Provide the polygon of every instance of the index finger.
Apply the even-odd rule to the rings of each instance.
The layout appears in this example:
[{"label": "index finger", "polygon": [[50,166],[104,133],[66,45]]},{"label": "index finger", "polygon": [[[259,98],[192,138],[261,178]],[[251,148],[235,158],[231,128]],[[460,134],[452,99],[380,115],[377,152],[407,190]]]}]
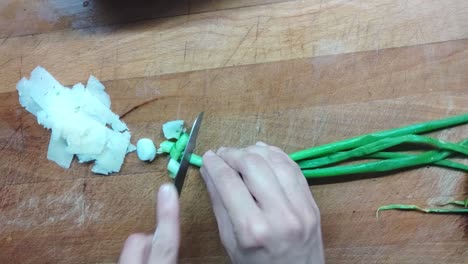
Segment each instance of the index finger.
[{"label": "index finger", "polygon": [[260,209],[242,180],[239,174],[226,164],[227,163],[212,151],[208,151],[203,157],[203,166],[217,191],[226,210],[230,217],[235,228],[241,227],[246,225],[245,221],[251,220],[251,217],[258,219],[263,217]]}]

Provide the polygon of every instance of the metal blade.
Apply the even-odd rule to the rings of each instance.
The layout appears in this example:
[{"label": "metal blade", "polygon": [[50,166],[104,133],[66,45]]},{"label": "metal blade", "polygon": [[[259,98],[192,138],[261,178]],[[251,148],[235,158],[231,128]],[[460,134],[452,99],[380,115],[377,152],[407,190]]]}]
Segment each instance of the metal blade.
[{"label": "metal blade", "polygon": [[190,158],[196,145],[196,141],[203,116],[204,112],[201,112],[196,119],[193,125],[190,133],[188,142],[183,154],[178,172],[177,172],[174,183],[178,192],[179,196],[180,196],[190,162]]}]

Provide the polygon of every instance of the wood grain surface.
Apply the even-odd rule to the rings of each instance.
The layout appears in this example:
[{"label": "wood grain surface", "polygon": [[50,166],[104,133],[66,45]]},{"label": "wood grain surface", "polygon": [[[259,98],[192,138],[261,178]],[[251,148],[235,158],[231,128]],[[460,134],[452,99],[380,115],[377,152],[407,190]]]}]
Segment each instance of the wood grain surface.
[{"label": "wood grain surface", "polygon": [[[134,232],[153,232],[155,225],[155,192],[162,183],[168,181],[164,157],[150,164],[139,162],[135,154],[128,155],[121,172],[105,177],[91,174],[90,165],[73,163],[71,170],[64,170],[46,159],[46,154],[50,132],[38,125],[34,117],[19,105],[15,86],[21,76],[28,76],[34,67],[42,65],[66,86],[85,81],[91,73],[103,81],[112,100],[112,110],[121,115],[143,102],[156,99],[123,117],[132,132],[132,142],[146,136],[160,142],[162,123],[177,118],[192,120],[200,110],[206,114],[198,140],[197,153],[223,146],[246,146],[261,140],[280,147],[289,152],[365,133],[468,112],[468,2],[464,0],[385,0],[223,1],[201,0],[171,1],[127,1],[5,0],[0,5],[0,172],[0,263],[116,263],[125,237]],[[459,215],[427,215],[411,212],[384,212],[378,220],[374,210],[381,205],[391,203],[406,203],[431,206],[441,199],[468,197],[467,173],[432,166],[371,177],[362,175],[330,181],[311,182],[311,190],[320,207],[327,263],[466,263],[468,256],[468,217]],[[228,258],[221,244],[206,190],[197,170],[190,168],[181,202],[182,236],[180,263],[229,263]],[[467,125],[431,134],[441,139],[457,141],[468,136]]]}]

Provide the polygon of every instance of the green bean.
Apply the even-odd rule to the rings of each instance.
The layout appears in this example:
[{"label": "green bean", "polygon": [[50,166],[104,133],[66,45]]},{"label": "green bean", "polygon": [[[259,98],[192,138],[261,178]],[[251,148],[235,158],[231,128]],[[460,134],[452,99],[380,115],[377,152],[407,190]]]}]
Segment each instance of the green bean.
[{"label": "green bean", "polygon": [[382,172],[426,164],[430,164],[443,159],[450,155],[451,151],[440,151],[437,153],[430,151],[430,152],[408,157],[400,158],[357,164],[338,166],[315,169],[303,169],[302,172],[306,178],[321,178],[360,173]]},{"label": "green bean", "polygon": [[310,160],[306,160],[298,162],[300,167],[306,169],[315,168],[335,163],[357,157],[368,155],[403,143],[413,143],[426,144],[440,148],[450,150],[468,155],[468,148],[464,146],[446,142],[428,137],[416,135],[407,135],[393,138],[385,138],[369,144],[358,147],[352,150],[335,153],[328,156]]},{"label": "green bean", "polygon": [[[426,164],[435,163],[442,160],[453,153],[450,151],[429,151],[424,153],[416,155],[410,155],[402,154],[406,157],[394,158],[388,160],[373,162],[351,165],[309,170],[303,170],[304,175],[308,178],[319,178],[331,176],[335,176],[358,173],[379,172],[392,170],[407,167]],[[195,166],[201,167],[203,163],[201,157],[195,154],[191,155],[190,163]],[[468,171],[466,165],[462,164],[457,165],[461,170]],[[468,140],[464,140],[459,144],[463,145],[468,144]]]},{"label": "green bean", "polygon": [[[436,162],[443,159],[452,153],[449,151],[429,151],[425,153],[417,155],[412,155],[408,157],[399,158],[381,161],[350,165],[308,170],[301,170],[306,178],[319,178],[337,176],[342,175],[359,173],[380,172],[393,170],[408,167]],[[196,154],[192,154],[190,161],[191,164],[200,167],[202,166],[202,158]]]},{"label": "green bean", "polygon": [[[371,155],[367,156],[368,158],[385,159],[392,159],[397,158],[408,157],[418,155],[416,154],[410,154],[395,152],[378,152]],[[441,160],[439,161],[432,163],[439,166],[465,171],[468,171],[468,165],[448,160]]]},{"label": "green bean", "polygon": [[317,157],[340,151],[354,148],[380,140],[389,137],[395,137],[412,134],[419,134],[437,130],[461,124],[468,123],[468,114],[464,114],[456,116],[443,119],[426,122],[393,129],[376,132],[340,141],[334,142],[295,152],[290,154],[291,158],[296,161]]},{"label": "green bean", "polygon": [[392,205],[388,205],[382,206],[378,208],[376,213],[376,217],[378,217],[380,211],[391,210],[404,210],[417,211],[427,213],[448,214],[468,214],[468,209],[466,208],[422,208],[418,206],[414,205],[398,204],[390,204]]},{"label": "green bean", "polygon": [[170,152],[173,148],[175,146],[175,142],[170,141],[166,140],[167,141],[163,141],[160,145],[160,148],[157,150],[163,153],[170,153]]},{"label": "green bean", "polygon": [[466,208],[468,207],[468,198],[467,198],[463,201],[452,201],[447,204],[450,204],[455,205],[462,206]]},{"label": "green bean", "polygon": [[201,167],[203,163],[202,158],[201,156],[195,154],[191,154],[190,159],[190,164],[195,165],[193,166]]},{"label": "green bean", "polygon": [[189,139],[189,135],[187,133],[183,133],[180,137],[175,143],[174,147],[171,148],[170,153],[170,157],[175,160],[178,161],[182,155],[184,151]]}]

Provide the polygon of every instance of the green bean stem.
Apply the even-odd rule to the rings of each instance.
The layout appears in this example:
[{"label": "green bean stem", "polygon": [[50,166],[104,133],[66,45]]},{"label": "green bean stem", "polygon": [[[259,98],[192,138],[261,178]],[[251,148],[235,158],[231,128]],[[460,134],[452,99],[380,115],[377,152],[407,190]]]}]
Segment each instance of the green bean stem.
[{"label": "green bean stem", "polygon": [[437,147],[441,149],[446,149],[468,155],[468,148],[464,146],[446,142],[428,137],[416,135],[407,135],[393,138],[387,138],[365,145],[356,148],[352,150],[340,152],[325,157],[309,160],[302,161],[298,162],[301,168],[308,169],[315,168],[335,163],[353,158],[364,156],[404,143],[414,143],[425,144]]},{"label": "green bean stem", "polygon": [[441,129],[461,124],[468,123],[468,114],[464,114],[456,116],[443,119],[420,123],[398,128],[368,134],[340,141],[334,142],[295,152],[290,154],[290,157],[295,161],[321,156],[340,151],[354,148],[377,141],[384,138],[402,136],[412,134],[419,134]]}]

